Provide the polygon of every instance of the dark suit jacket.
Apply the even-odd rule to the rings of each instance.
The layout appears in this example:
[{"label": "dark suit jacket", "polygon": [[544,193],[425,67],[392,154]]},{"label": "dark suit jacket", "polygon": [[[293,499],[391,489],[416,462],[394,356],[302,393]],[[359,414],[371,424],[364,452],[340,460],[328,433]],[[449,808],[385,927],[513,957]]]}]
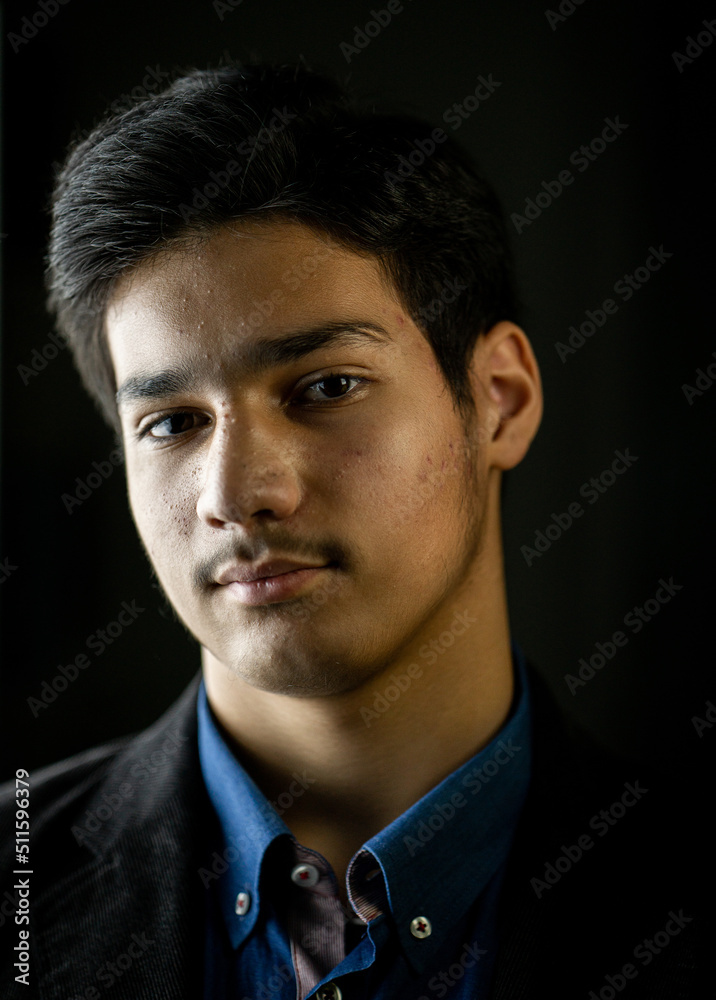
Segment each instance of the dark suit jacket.
[{"label": "dark suit jacket", "polygon": [[[198,677],[156,725],[135,737],[91,751],[37,773],[31,781],[31,987],[16,984],[12,957],[18,929],[12,918],[14,851],[14,786],[0,792],[3,883],[0,887],[0,997],[4,1000],[32,997],[48,1000],[199,999],[202,995],[205,890],[199,877],[204,832],[214,820],[201,777],[197,750],[195,705]],[[573,1000],[624,995],[627,1000],[703,997],[701,942],[706,937],[688,851],[675,839],[684,817],[673,787],[657,787],[646,771],[614,759],[569,728],[542,681],[532,672],[534,719],[533,781],[511,854],[501,900],[501,939],[492,994],[495,1000],[568,997]],[[638,789],[634,804],[609,811],[624,793],[627,782]],[[593,842],[578,858],[580,836]]]}]

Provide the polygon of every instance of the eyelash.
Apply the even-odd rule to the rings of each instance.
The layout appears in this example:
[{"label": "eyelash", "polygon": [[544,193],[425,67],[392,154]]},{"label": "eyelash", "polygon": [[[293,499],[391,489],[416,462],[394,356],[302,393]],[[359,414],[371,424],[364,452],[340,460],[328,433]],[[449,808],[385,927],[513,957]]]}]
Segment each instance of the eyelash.
[{"label": "eyelash", "polygon": [[[334,405],[338,401],[351,396],[363,385],[367,384],[368,380],[364,378],[342,372],[330,372],[307,384],[299,391],[299,399],[310,389],[320,385],[332,379],[344,379],[354,383],[347,391],[339,396],[327,398],[323,400],[310,400],[308,406],[319,407]],[[139,431],[136,436],[138,441],[146,437],[156,441],[177,439],[184,431],[177,434],[155,437],[150,433],[157,427],[174,417],[193,414],[193,411],[176,410],[158,417]]]}]

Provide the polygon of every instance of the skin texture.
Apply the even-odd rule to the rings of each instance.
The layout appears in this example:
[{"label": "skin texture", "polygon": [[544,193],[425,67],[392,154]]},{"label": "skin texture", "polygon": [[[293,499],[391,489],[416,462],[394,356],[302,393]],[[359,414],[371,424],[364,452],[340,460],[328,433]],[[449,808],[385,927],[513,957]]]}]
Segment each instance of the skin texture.
[{"label": "skin texture", "polygon": [[[538,368],[526,336],[517,326],[503,321],[478,339],[470,370],[476,414],[468,421],[456,410],[432,350],[371,257],[358,256],[295,222],[228,224],[188,251],[167,251],[121,277],[107,309],[106,330],[117,378],[131,508],[143,544],[168,598],[199,643],[210,705],[239,757],[270,800],[288,789],[295,770],[309,774],[313,784],[282,817],[299,840],[331,861],[342,888],[347,862],[358,848],[491,739],[509,713],[513,685],[499,515],[500,476],[522,459],[539,425],[543,405]],[[219,573],[231,565],[247,570],[276,557],[319,568],[296,581],[289,597],[246,604],[246,588],[218,584]],[[395,674],[411,682],[383,715],[369,712]],[[374,328],[321,339],[312,333],[331,324]],[[265,347],[300,335],[291,355]],[[159,385],[155,376],[172,368],[186,377]]]}]

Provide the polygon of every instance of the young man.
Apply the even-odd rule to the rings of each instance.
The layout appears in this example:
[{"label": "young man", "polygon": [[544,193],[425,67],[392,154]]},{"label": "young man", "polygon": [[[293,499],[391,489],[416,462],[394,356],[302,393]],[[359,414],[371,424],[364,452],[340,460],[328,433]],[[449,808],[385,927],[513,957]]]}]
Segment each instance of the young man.
[{"label": "young man", "polygon": [[[258,67],[194,73],[100,126],[70,155],[56,185],[49,273],[50,302],[87,386],[123,443],[132,513],[154,571],[182,621],[201,646],[202,676],[150,731],[52,767],[31,779],[32,910],[15,964],[3,952],[2,995],[80,998],[121,997],[384,998],[582,996],[691,996],[698,923],[680,869],[655,872],[658,791],[641,772],[601,754],[568,729],[511,638],[505,592],[500,521],[501,475],[521,462],[539,425],[543,404],[538,367],[526,335],[515,323],[507,243],[496,199],[465,156],[440,129],[355,108],[331,82],[304,70]],[[7,883],[19,916],[24,885]]]}]

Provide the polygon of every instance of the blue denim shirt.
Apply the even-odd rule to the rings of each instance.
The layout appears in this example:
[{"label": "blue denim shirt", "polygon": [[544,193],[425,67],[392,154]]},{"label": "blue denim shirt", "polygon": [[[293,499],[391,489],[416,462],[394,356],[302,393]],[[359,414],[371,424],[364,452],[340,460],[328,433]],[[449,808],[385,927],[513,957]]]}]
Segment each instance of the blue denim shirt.
[{"label": "blue denim shirt", "polygon": [[[432,1000],[447,996],[454,1000],[488,997],[497,945],[495,917],[502,876],[530,778],[531,736],[529,697],[523,653],[513,641],[512,651],[516,683],[512,711],[495,739],[365,844],[349,865],[349,897],[354,905],[362,876],[374,881],[362,902],[376,900],[381,913],[364,923],[352,910],[346,920],[345,957],[304,995],[347,1000]],[[291,881],[297,851],[329,872],[323,884],[336,883],[326,859],[298,844],[281,816],[286,796],[272,806],[234,756],[213,719],[202,682],[198,700],[199,752],[204,780],[221,827],[221,840],[207,844],[207,863],[199,872],[207,889],[205,989],[206,1000],[297,1000],[297,984],[285,904],[288,891],[301,891]],[[310,776],[296,773],[290,795],[301,795],[310,785]]]}]

